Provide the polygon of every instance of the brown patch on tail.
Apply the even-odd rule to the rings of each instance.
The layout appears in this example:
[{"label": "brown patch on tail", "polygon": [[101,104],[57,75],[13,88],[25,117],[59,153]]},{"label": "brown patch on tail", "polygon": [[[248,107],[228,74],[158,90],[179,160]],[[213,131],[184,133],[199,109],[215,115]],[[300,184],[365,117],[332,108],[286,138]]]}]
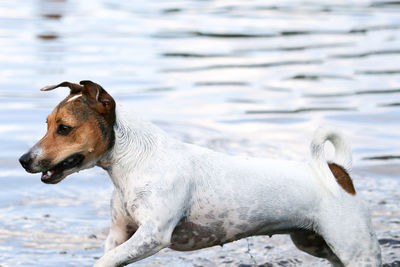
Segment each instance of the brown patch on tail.
[{"label": "brown patch on tail", "polygon": [[334,163],[328,163],[328,165],[331,171],[335,177],[338,184],[348,193],[352,195],[356,195],[356,193],[352,180],[346,170],[342,167],[341,166]]}]

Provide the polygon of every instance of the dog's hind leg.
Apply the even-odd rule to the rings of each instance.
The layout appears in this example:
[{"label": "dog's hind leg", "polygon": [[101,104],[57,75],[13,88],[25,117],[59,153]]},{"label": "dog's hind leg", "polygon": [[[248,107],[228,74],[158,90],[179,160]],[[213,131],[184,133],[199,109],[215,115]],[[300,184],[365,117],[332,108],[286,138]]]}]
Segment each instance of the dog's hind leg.
[{"label": "dog's hind leg", "polygon": [[332,251],[325,241],[321,236],[314,232],[309,230],[303,230],[291,234],[290,236],[293,242],[297,248],[313,256],[326,259],[335,267],[343,267],[343,265],[338,258]]},{"label": "dog's hind leg", "polygon": [[326,215],[319,218],[319,222],[317,227],[317,231],[323,238],[332,251],[346,267],[377,267],[381,266],[381,253],[378,241],[373,230],[367,209],[363,208],[362,205],[352,205],[347,202],[348,206],[346,209],[341,208],[328,210]]}]

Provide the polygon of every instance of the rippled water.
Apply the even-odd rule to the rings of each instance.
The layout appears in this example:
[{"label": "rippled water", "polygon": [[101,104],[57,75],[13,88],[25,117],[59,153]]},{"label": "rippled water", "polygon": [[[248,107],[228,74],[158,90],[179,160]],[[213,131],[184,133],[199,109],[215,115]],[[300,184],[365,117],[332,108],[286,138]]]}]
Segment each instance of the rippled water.
[{"label": "rippled water", "polygon": [[[130,107],[143,117],[152,121],[179,139],[233,154],[253,155],[306,161],[309,157],[308,147],[313,131],[320,125],[333,125],[343,130],[351,141],[354,152],[354,183],[370,204],[373,221],[382,246],[384,262],[391,266],[400,261],[400,28],[400,3],[396,1],[196,1],[144,0],[132,1],[2,0],[0,4],[0,215],[0,266],[91,266],[100,255],[109,223],[108,205],[113,185],[100,168],[81,172],[54,186],[42,184],[38,175],[29,175],[18,165],[17,158],[45,133],[45,117],[68,92],[60,90],[49,93],[39,92],[42,86],[67,80],[75,82],[88,78],[99,83],[120,103]],[[137,266],[247,266],[255,262],[269,266],[327,266],[326,262],[298,252],[285,236],[250,238],[220,247],[185,253],[166,250],[141,262]]]}]

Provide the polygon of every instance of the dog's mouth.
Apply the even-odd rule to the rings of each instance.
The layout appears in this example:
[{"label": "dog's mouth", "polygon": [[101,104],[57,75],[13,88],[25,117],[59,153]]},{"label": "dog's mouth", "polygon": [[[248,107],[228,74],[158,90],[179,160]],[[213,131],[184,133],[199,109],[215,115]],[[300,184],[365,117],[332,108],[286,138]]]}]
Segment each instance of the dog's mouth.
[{"label": "dog's mouth", "polygon": [[42,172],[41,181],[48,184],[54,184],[60,182],[65,176],[64,177],[64,172],[73,168],[78,167],[83,163],[84,157],[82,154],[73,154],[53,167],[46,171]]}]

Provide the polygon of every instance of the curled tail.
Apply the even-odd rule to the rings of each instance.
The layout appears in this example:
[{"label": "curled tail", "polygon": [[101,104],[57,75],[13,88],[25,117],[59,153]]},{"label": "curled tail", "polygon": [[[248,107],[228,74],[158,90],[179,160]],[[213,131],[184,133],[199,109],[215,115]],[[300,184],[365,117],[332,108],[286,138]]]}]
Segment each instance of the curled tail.
[{"label": "curled tail", "polygon": [[[352,182],[347,172],[351,170],[352,160],[351,150],[350,146],[344,138],[341,133],[331,128],[320,127],[315,133],[311,145],[311,154],[313,162],[313,165],[323,183],[327,188],[330,191],[335,195],[339,194],[339,184],[344,188],[342,183],[351,183],[352,187]],[[335,156],[333,162],[328,164],[324,155],[324,145],[326,141],[330,141],[333,145],[335,149]],[[335,173],[333,166],[338,171]],[[339,180],[343,178],[343,182]]]}]

